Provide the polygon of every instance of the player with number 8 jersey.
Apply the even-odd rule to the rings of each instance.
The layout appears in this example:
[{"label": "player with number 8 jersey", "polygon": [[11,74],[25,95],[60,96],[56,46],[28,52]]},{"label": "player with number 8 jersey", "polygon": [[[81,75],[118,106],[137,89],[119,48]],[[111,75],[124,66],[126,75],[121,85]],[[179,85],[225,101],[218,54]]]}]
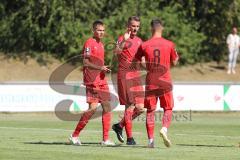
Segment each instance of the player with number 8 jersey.
[{"label": "player with number 8 jersey", "polygon": [[170,147],[171,143],[167,136],[167,130],[170,126],[172,115],[172,110],[174,105],[173,98],[172,89],[172,85],[170,72],[171,62],[176,66],[178,59],[178,55],[176,51],[174,43],[170,41],[163,38],[162,36],[163,26],[161,21],[157,19],[158,20],[152,20],[151,25],[152,33],[152,37],[141,45],[135,59],[141,60],[141,57],[145,57],[147,73],[146,79],[145,94],[145,102],[144,104],[147,109],[146,125],[148,136],[149,142],[148,147],[154,147],[154,141],[153,143],[154,133],[154,125],[155,117],[154,113],[156,109],[157,100],[160,99],[160,106],[164,109],[164,114],[162,120],[162,129],[160,130],[160,134],[163,139],[164,143],[167,147]]}]

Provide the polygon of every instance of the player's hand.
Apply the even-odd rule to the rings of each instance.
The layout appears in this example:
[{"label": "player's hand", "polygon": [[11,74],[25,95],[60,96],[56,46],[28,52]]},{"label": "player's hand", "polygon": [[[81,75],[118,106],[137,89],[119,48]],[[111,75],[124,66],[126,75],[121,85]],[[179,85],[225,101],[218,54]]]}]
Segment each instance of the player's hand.
[{"label": "player's hand", "polygon": [[109,69],[109,66],[102,66],[101,69],[101,71],[107,72],[107,73],[111,72],[111,69]]},{"label": "player's hand", "polygon": [[124,35],[124,41],[125,41],[130,38],[131,32],[129,29]]},{"label": "player's hand", "polygon": [[137,64],[136,63],[132,63],[129,67],[130,70],[136,70],[137,68]]}]

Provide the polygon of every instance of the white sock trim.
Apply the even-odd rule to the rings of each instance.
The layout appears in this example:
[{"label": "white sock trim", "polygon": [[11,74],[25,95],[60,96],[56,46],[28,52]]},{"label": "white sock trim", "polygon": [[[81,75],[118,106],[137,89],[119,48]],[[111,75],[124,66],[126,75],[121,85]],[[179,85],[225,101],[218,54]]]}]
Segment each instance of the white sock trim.
[{"label": "white sock trim", "polygon": [[162,129],[165,130],[163,131],[167,133],[168,129],[166,127],[162,127]]},{"label": "white sock trim", "polygon": [[149,139],[149,145],[151,142],[152,144],[154,140],[153,139]]}]

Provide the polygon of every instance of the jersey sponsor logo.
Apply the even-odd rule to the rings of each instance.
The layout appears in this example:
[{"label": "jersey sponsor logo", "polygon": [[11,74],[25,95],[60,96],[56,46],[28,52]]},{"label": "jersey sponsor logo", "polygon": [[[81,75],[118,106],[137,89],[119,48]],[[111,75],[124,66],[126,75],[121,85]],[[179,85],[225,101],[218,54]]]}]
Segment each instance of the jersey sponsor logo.
[{"label": "jersey sponsor logo", "polygon": [[85,53],[88,57],[90,54],[90,48],[88,47],[86,47],[85,52]]},{"label": "jersey sponsor logo", "polygon": [[116,40],[116,45],[118,45],[122,42],[119,40],[117,42]]}]

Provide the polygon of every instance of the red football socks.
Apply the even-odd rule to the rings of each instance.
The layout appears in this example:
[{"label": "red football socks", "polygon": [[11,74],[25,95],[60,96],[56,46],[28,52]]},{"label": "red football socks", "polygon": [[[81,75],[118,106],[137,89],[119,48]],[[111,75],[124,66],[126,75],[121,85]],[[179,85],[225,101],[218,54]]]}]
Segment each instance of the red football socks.
[{"label": "red football socks", "polygon": [[147,112],[146,121],[146,125],[148,137],[148,139],[153,139],[154,137],[154,132],[155,118],[155,110],[148,110]]},{"label": "red football socks", "polygon": [[124,119],[125,123],[125,127],[127,138],[132,138],[132,119],[133,111],[131,109],[127,109],[126,111],[125,109]]},{"label": "red football socks", "polygon": [[125,121],[124,116],[119,123],[119,126],[122,128],[124,128],[125,124]]},{"label": "red football socks", "polygon": [[103,141],[105,141],[109,139],[109,131],[111,124],[111,115],[112,117],[111,112],[103,112],[102,115],[102,122],[103,136]]},{"label": "red football socks", "polygon": [[162,127],[170,128],[169,127],[171,123],[172,117],[172,110],[165,110],[164,113],[162,120]]},{"label": "red football socks", "polygon": [[[141,111],[140,113],[136,107],[135,107],[133,111],[132,117],[132,121],[133,120],[141,114]],[[122,119],[119,123],[119,125],[122,129],[125,125],[125,121],[123,117]]]},{"label": "red football socks", "polygon": [[142,112],[141,112],[135,107],[133,111],[132,120],[133,120],[140,115],[141,115]]},{"label": "red football socks", "polygon": [[89,111],[88,111],[84,113],[83,114],[80,119],[75,129],[75,130],[72,135],[74,137],[78,137],[83,128],[85,127],[89,120],[95,112],[96,111],[91,111],[93,110]]}]

